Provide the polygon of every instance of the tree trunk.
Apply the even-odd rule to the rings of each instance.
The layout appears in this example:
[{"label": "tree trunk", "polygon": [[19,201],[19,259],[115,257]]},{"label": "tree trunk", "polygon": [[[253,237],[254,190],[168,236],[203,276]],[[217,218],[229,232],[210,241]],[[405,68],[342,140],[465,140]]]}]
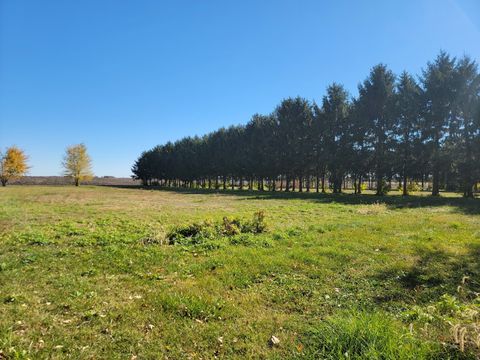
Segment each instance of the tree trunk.
[{"label": "tree trunk", "polygon": [[473,194],[474,184],[469,183],[471,184],[465,184],[464,193],[464,197],[470,198],[474,198],[474,192]]},{"label": "tree trunk", "polygon": [[342,188],[343,176],[336,176],[336,178],[334,180],[334,186],[336,190],[335,192],[338,193],[342,193]]},{"label": "tree trunk", "polygon": [[383,178],[382,174],[381,174],[377,172],[376,181],[376,195],[383,195]]},{"label": "tree trunk", "polygon": [[439,165],[439,158],[438,154],[439,148],[439,141],[438,136],[436,136],[434,142],[434,149],[433,162],[432,183],[432,196],[439,196],[439,190],[440,186],[439,179],[440,174]]},{"label": "tree trunk", "polygon": [[435,169],[432,174],[432,196],[439,196],[439,179],[440,173],[438,169]]},{"label": "tree trunk", "polygon": [[[469,166],[465,168],[464,169],[464,197],[471,198],[475,197],[474,196],[473,189],[476,182],[471,178],[473,178],[472,173],[472,168],[473,167]],[[472,163],[472,160],[470,144],[468,133],[465,134],[466,144],[466,160],[470,163]]]}]

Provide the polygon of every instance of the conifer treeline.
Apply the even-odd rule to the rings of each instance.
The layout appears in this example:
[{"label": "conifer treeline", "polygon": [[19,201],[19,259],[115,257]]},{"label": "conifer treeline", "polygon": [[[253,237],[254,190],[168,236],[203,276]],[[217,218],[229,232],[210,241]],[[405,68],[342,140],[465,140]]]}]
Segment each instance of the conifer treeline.
[{"label": "conifer treeline", "polygon": [[320,105],[300,97],[284,99],[270,115],[254,115],[248,124],[223,128],[201,137],[186,137],[174,143],[169,142],[142,153],[133,166],[134,177],[141,180],[145,185],[253,189],[277,191],[324,191],[327,186],[337,193],[341,192],[347,180],[357,194],[362,192],[362,183],[368,180],[378,194],[386,193],[392,180],[398,181],[406,195],[413,182],[429,183],[433,195],[438,195],[441,188],[463,191],[464,196],[473,197],[475,184],[480,180],[480,78],[477,63],[466,56],[457,60],[444,52],[440,52],[435,61],[428,63],[418,80],[406,72],[397,77],[383,64],[373,67],[368,77],[360,84],[358,97],[352,99],[342,85],[334,83],[328,87]]}]

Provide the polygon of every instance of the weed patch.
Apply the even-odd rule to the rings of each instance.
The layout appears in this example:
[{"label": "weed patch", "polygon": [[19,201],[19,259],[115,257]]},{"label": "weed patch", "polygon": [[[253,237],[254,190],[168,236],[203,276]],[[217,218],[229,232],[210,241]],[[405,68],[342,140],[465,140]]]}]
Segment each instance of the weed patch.
[{"label": "weed patch", "polygon": [[[264,212],[260,211],[255,213],[251,221],[246,221],[239,218],[229,217],[224,217],[222,221],[216,223],[210,220],[206,220],[200,223],[195,223],[188,225],[178,227],[169,232],[166,237],[169,244],[192,245],[196,245],[201,244],[209,240],[212,240],[224,237],[233,237],[240,234],[259,234],[266,231],[266,225]],[[241,240],[237,243],[240,244]]]},{"label": "weed patch", "polygon": [[442,336],[449,345],[467,356],[470,353],[477,353],[480,349],[480,298],[476,298],[468,302],[462,302],[457,297],[445,294],[438,301],[422,306],[416,305],[405,311],[401,315],[404,321],[408,323],[412,332],[416,331],[427,337],[434,338],[441,336],[440,334],[449,334]]},{"label": "weed patch", "polygon": [[29,230],[31,231],[22,232],[14,235],[12,239],[16,242],[20,242],[28,245],[37,246],[43,246],[48,245],[54,243],[46,233],[39,230]]}]

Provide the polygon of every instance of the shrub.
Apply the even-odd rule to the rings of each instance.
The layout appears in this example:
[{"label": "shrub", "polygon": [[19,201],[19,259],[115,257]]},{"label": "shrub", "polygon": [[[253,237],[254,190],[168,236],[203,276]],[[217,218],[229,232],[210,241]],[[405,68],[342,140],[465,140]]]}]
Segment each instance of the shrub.
[{"label": "shrub", "polygon": [[178,227],[169,232],[166,237],[169,244],[193,245],[201,243],[208,239],[212,239],[216,237],[216,230],[213,222],[207,220],[200,223],[195,223],[188,225]]},{"label": "shrub", "polygon": [[222,237],[232,237],[236,235],[249,233],[254,234],[258,234],[266,231],[267,225],[265,219],[265,215],[263,211],[254,213],[252,221],[244,221],[238,218],[228,217],[224,217],[221,223],[215,223],[209,220],[199,223],[195,223],[178,227],[169,232],[166,237],[169,244],[194,245],[200,244],[207,240],[211,240]]},{"label": "shrub", "polygon": [[391,188],[389,184],[384,180],[383,179],[380,185],[380,195],[387,195],[390,190],[391,192]]},{"label": "shrub", "polygon": [[421,188],[416,182],[412,181],[410,181],[407,185],[407,189],[408,193],[412,192],[416,192],[421,190]]},{"label": "shrub", "polygon": [[221,230],[222,235],[227,236],[232,236],[240,234],[242,231],[242,225],[240,220],[235,218],[224,217],[222,225],[220,230]]},{"label": "shrub", "polygon": [[252,223],[253,233],[261,233],[265,231],[267,227],[267,225],[265,219],[265,215],[264,211],[259,211],[255,213],[254,214]]}]

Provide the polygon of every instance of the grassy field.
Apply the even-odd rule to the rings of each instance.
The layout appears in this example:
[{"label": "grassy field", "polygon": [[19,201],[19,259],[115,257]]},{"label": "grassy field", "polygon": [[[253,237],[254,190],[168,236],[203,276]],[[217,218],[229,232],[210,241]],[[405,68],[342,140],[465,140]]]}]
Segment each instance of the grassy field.
[{"label": "grassy field", "polygon": [[[479,354],[480,230],[480,200],[466,200],[447,193],[442,198],[361,195],[271,194],[240,192],[217,193],[97,187],[12,186],[0,189],[0,358],[169,359],[253,358],[402,359],[474,358]],[[177,227],[197,223],[222,224],[225,216],[248,222],[257,211],[263,211],[268,225],[266,232],[203,236],[169,245],[168,234]]]}]

